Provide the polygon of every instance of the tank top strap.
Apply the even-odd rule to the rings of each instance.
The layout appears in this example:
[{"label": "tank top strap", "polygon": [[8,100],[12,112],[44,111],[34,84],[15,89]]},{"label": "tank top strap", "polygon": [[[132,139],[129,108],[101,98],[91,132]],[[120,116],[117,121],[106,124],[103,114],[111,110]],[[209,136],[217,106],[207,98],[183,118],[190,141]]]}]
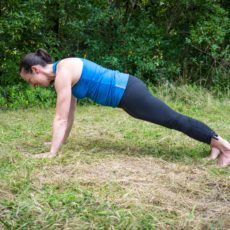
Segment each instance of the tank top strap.
[{"label": "tank top strap", "polygon": [[53,62],[52,70],[53,68],[53,73],[56,74],[57,64],[60,62],[58,61],[54,63]]}]

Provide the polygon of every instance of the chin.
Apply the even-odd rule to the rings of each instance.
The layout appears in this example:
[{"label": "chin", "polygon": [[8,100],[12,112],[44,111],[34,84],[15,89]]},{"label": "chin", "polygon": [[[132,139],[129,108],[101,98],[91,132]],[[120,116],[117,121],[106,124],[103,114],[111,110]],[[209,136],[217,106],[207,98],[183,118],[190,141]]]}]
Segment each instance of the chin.
[{"label": "chin", "polygon": [[42,86],[45,87],[49,87],[50,85],[50,83],[46,83]]}]

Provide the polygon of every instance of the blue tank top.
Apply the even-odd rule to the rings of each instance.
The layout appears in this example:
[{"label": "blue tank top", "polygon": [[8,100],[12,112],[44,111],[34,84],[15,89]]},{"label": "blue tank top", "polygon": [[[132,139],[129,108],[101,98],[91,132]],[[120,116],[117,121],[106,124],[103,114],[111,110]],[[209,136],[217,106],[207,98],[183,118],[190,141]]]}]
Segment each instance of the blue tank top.
[{"label": "blue tank top", "polygon": [[[105,68],[91,61],[85,59],[81,59],[83,63],[83,67],[81,76],[79,80],[72,88],[72,93],[76,98],[81,99],[86,97],[91,99],[95,102],[102,105],[114,107],[117,107],[123,95],[126,88],[129,76],[128,74],[123,73]],[[56,66],[58,62],[53,64],[53,72],[56,73]]]}]

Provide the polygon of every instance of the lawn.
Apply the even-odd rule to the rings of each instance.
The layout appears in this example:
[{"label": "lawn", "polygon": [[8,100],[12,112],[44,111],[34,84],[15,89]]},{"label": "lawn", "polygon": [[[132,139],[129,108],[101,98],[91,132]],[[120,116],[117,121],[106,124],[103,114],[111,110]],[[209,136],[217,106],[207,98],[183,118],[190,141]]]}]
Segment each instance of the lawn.
[{"label": "lawn", "polygon": [[[230,229],[229,215],[230,211],[230,167],[224,168],[219,168],[214,161],[210,162],[206,159],[210,150],[209,146],[198,142],[176,131],[171,130],[146,122],[134,119],[120,109],[116,109],[91,105],[93,106],[78,106],[76,112],[75,123],[68,141],[62,148],[58,156],[53,159],[35,159],[27,156],[49,150],[43,143],[51,140],[51,127],[55,109],[40,109],[36,108],[6,111],[0,111],[0,229],[139,229]],[[192,98],[187,87],[178,89],[168,97],[167,92],[159,90],[157,94],[176,110],[205,122],[222,136],[230,140],[230,103],[228,99],[218,100],[205,91],[194,91]]]}]

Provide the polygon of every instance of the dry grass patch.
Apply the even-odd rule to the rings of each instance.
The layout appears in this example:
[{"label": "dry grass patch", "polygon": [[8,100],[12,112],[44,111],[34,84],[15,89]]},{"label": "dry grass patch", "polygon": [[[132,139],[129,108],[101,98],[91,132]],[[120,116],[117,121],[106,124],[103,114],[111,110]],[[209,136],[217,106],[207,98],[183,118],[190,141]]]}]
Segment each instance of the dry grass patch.
[{"label": "dry grass patch", "polygon": [[[154,210],[160,212],[172,213],[180,229],[186,226],[202,227],[204,225],[221,223],[225,229],[230,228],[229,220],[230,206],[230,185],[228,176],[217,177],[219,179],[207,172],[207,167],[214,167],[212,166],[199,166],[193,165],[189,166],[182,163],[171,163],[151,157],[144,157],[140,158],[134,157],[122,157],[124,158],[98,160],[92,163],[77,162],[73,164],[67,165],[44,166],[42,170],[34,174],[33,179],[35,186],[46,184],[76,183],[91,189],[99,196],[108,199],[125,208],[130,208],[139,206],[147,210]],[[113,186],[119,187],[118,192],[114,191]],[[107,189],[102,189],[107,185]]]}]

